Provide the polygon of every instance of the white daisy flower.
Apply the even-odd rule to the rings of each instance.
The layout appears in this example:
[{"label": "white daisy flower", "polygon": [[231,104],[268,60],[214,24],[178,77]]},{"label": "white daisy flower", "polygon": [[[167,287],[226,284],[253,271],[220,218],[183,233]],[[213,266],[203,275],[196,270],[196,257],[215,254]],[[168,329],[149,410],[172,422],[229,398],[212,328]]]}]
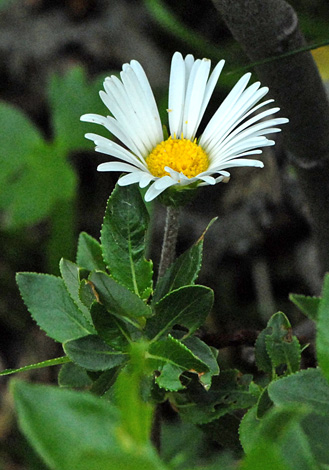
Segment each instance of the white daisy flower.
[{"label": "white daisy flower", "polygon": [[105,117],[95,114],[84,114],[80,120],[102,125],[121,141],[123,145],[93,133],[86,134],[86,138],[95,142],[96,151],[112,156],[118,160],[98,165],[98,171],[116,171],[127,173],[118,180],[118,184],[122,186],[138,183],[142,189],[151,183],[145,195],[145,201],[151,201],[171,186],[177,189],[214,184],[228,181],[230,174],[227,169],[235,167],[252,166],[262,168],[263,162],[245,157],[262,153],[261,147],[274,145],[275,141],[267,139],[266,135],[281,131],[276,127],[289,121],[285,118],[277,118],[263,119],[278,112],[278,107],[271,108],[254,115],[254,112],[274,101],[270,99],[257,104],[268,92],[268,87],[261,87],[259,82],[247,87],[251,74],[247,73],[240,79],[219,107],[206,127],[202,135],[197,137],[197,131],[224,65],[224,60],[220,61],[209,76],[211,63],[209,59],[195,60],[191,54],[184,58],[177,52],[173,55],[170,72],[168,114],[170,136],[165,140],[157,106],[151,87],[142,66],[134,60],[124,65],[120,74],[121,80],[115,76],[106,78],[100,96],[112,115]]}]

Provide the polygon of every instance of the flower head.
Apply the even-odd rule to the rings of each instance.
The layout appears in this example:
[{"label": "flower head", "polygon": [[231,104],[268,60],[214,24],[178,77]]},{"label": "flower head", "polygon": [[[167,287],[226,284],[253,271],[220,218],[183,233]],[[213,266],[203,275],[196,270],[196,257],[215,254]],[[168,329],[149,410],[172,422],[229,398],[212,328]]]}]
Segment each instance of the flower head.
[{"label": "flower head", "polygon": [[263,119],[278,112],[280,108],[274,107],[254,115],[254,112],[274,101],[270,100],[259,102],[268,92],[268,87],[263,87],[257,82],[247,87],[251,74],[247,73],[236,84],[210,120],[201,136],[196,137],[199,126],[224,65],[224,60],[220,61],[210,75],[210,59],[195,59],[191,54],[184,58],[177,52],[173,55],[170,74],[169,89],[168,116],[170,137],[165,140],[158,110],[151,87],[142,66],[135,59],[128,64],[124,64],[119,78],[112,76],[104,80],[104,91],[100,91],[100,97],[113,116],[104,117],[94,114],[82,115],[81,120],[102,125],[121,141],[123,145],[118,144],[111,140],[92,133],[85,134],[87,138],[95,142],[96,151],[112,156],[118,160],[98,165],[98,171],[116,171],[127,173],[119,179],[118,184],[122,186],[137,183],[143,188],[150,184],[145,196],[145,201],[151,201],[171,186],[177,188],[211,185],[229,180],[230,175],[227,169],[246,166],[263,167],[263,162],[245,157],[262,153],[261,147],[274,145],[274,141],[264,136],[281,131],[276,127],[289,121],[285,118],[277,118]]}]

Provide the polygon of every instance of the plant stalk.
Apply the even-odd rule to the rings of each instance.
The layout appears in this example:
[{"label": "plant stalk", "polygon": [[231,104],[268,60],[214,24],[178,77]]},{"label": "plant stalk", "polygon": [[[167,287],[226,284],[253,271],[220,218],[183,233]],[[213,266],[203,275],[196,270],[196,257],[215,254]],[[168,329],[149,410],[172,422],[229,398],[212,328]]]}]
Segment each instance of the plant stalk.
[{"label": "plant stalk", "polygon": [[175,256],[177,239],[179,224],[179,209],[168,205],[167,210],[165,229],[163,242],[160,261],[159,269],[158,274],[158,280],[163,276],[174,260]]},{"label": "plant stalk", "polygon": [[[179,209],[172,206],[168,206],[167,209],[164,237],[163,241],[160,261],[158,275],[158,280],[163,276],[174,260],[176,251],[176,247],[179,225]],[[151,440],[155,448],[160,455],[161,447],[161,411],[160,404],[158,404],[155,409],[152,426],[151,435]]]}]

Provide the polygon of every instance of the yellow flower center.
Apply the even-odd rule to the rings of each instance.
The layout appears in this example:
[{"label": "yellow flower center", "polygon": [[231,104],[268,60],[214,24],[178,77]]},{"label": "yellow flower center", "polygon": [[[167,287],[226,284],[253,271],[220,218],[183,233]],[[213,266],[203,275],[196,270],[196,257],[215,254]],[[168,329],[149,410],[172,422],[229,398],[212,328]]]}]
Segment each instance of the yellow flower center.
[{"label": "yellow flower center", "polygon": [[162,177],[170,174],[163,169],[167,166],[174,170],[183,173],[186,177],[191,178],[196,176],[200,173],[207,170],[209,163],[208,157],[202,148],[196,143],[196,139],[193,141],[183,138],[179,139],[173,138],[170,136],[167,140],[163,141],[155,147],[146,160],[149,170],[155,177]]}]

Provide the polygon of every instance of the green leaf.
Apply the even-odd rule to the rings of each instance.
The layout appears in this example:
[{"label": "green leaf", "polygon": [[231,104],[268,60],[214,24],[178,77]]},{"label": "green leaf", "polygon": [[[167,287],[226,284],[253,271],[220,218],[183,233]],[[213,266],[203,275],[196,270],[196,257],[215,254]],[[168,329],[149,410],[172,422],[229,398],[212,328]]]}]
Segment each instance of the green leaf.
[{"label": "green leaf", "polygon": [[148,357],[155,368],[158,368],[167,363],[178,366],[183,370],[191,371],[201,373],[206,372],[210,369],[204,362],[199,359],[181,342],[170,335],[165,339],[151,343],[148,351],[149,353]]},{"label": "green leaf", "polygon": [[79,339],[66,342],[63,346],[66,354],[73,362],[82,367],[92,371],[99,371],[111,369],[124,363],[127,359],[128,355],[120,352],[106,344],[102,339],[95,335],[89,335]]},{"label": "green leaf", "polygon": [[329,382],[329,274],[326,274],[324,281],[323,289],[322,294],[322,298],[319,307],[318,314],[317,329],[316,348],[318,361],[321,368],[324,374]]},{"label": "green leaf", "polygon": [[121,318],[121,317],[133,319],[137,319],[141,317],[149,317],[152,313],[150,307],[145,304],[143,300],[124,286],[117,282],[104,272],[92,272],[89,278],[90,282],[94,285],[100,300],[108,310],[112,314]]},{"label": "green leaf", "polygon": [[265,387],[259,397],[257,404],[257,418],[260,419],[265,415],[268,410],[272,408],[273,404],[273,402],[270,398],[268,392],[268,387]]},{"label": "green leaf", "polygon": [[176,323],[189,329],[189,334],[191,334],[203,324],[211,309],[213,304],[213,291],[207,287],[196,285],[194,286],[186,286],[171,292],[154,306],[155,316],[149,319],[146,326],[146,332],[149,338],[157,339],[169,332]]},{"label": "green leaf", "polygon": [[317,470],[318,468],[307,441],[299,424],[308,412],[307,408],[290,404],[279,408],[272,408],[261,421],[256,419],[256,407],[252,408],[245,416],[242,421],[240,427],[240,439],[247,456],[242,462],[241,469],[246,470],[254,470],[258,469],[267,470]]},{"label": "green leaf", "polygon": [[199,377],[200,381],[207,390],[211,385],[212,377],[219,374],[219,368],[217,360],[218,351],[210,347],[200,339],[195,336],[190,336],[182,341],[193,353],[197,357],[204,362],[208,366],[209,370]]},{"label": "green leaf", "polygon": [[89,309],[81,302],[79,294],[80,288],[80,274],[81,268],[74,263],[70,261],[66,260],[62,258],[60,262],[60,271],[66,287],[71,297],[79,309],[89,322],[91,322],[91,317]]},{"label": "green leaf", "polygon": [[63,280],[57,277],[44,274],[28,273],[18,273],[16,277],[17,283],[24,302],[32,316],[39,326],[52,338],[60,342],[78,338],[94,332],[92,327],[82,314],[71,298],[67,291]]},{"label": "green leaf", "polygon": [[[104,397],[110,401],[113,399],[113,387],[112,387],[115,382],[117,378],[120,367],[116,367],[105,371],[101,373],[98,377],[92,377],[94,381],[92,386],[90,390],[93,394]],[[88,375],[93,374],[89,370]],[[95,372],[94,372],[94,374],[100,374]]]},{"label": "green leaf", "polygon": [[[0,198],[0,207],[6,211],[4,222],[6,228],[16,228],[37,222],[50,215],[57,203],[62,201],[73,200],[75,195],[77,179],[72,168],[52,143],[41,142],[38,146],[31,149],[27,142],[27,148],[24,152],[20,154],[19,149],[15,147],[15,151],[19,156],[21,160],[16,166],[15,170],[11,172],[6,172],[8,179],[3,182]],[[10,154],[4,156],[7,160],[11,159]],[[16,141],[12,134],[11,142]],[[13,125],[17,127],[17,123]]]},{"label": "green leaf", "polygon": [[190,371],[202,375],[210,370],[207,364],[195,356],[183,343],[169,335],[166,339],[151,343],[148,353],[149,363],[153,369],[160,371],[160,376],[156,377],[156,381],[159,386],[172,391],[182,389],[182,385],[179,380],[180,375],[185,371]]},{"label": "green leaf", "polygon": [[280,379],[271,383],[269,386],[269,393],[270,397],[275,404],[279,405],[287,403],[298,403],[301,405],[306,405],[313,409],[318,414],[329,416],[329,386],[320,369],[316,369],[310,368]]},{"label": "green leaf", "polygon": [[101,239],[104,258],[112,276],[120,283],[127,287],[142,298],[148,298],[152,288],[152,262],[145,260],[145,239],[149,221],[148,213],[143,200],[136,184],[124,187],[120,187],[117,185],[109,199],[101,232]]},{"label": "green leaf", "polygon": [[287,365],[287,373],[295,372],[300,369],[301,348],[297,338],[292,335],[292,331],[290,323],[286,316],[282,312],[278,312],[271,317],[266,328],[262,331],[257,339],[255,347],[256,361],[258,368],[270,374],[273,374],[279,366]]},{"label": "green leaf", "polygon": [[[40,133],[29,119],[17,108],[4,102],[0,102],[0,118],[2,131],[1,136],[0,161],[1,170],[0,177],[0,181],[2,192],[5,188],[5,185],[9,184],[19,178],[29,157],[33,153],[35,149],[42,146],[43,140]],[[13,142],[16,142],[13,148]]]},{"label": "green leaf", "polygon": [[[186,345],[193,353],[196,356],[207,365],[209,369],[209,373],[211,376],[219,374],[219,368],[217,360],[217,354],[218,352],[209,347],[209,346],[196,336],[190,336],[182,341],[184,345]],[[203,375],[201,380],[204,385],[206,385],[204,379]]]},{"label": "green leaf", "polygon": [[310,319],[316,321],[318,316],[318,312],[320,304],[321,298],[317,297],[308,296],[297,294],[290,294],[289,299],[298,307],[300,311]]},{"label": "green leaf", "polygon": [[166,391],[177,391],[181,390],[185,388],[180,379],[180,377],[183,372],[182,368],[176,365],[169,363],[162,365],[160,375],[156,376],[155,382],[158,386]]},{"label": "green leaf", "polygon": [[98,295],[93,285],[89,280],[84,279],[80,282],[79,293],[79,298],[81,301],[83,305],[85,305],[88,309],[90,311],[92,305],[95,301],[99,301]]},{"label": "green leaf", "polygon": [[177,289],[180,287],[193,284],[196,279],[201,267],[203,246],[204,233],[197,242],[189,249],[176,259],[166,272],[163,277],[160,278],[156,286],[151,303],[157,303],[166,295],[172,291]]},{"label": "green leaf", "polygon": [[70,363],[64,364],[61,368],[58,377],[58,382],[61,387],[65,387],[82,389],[85,388],[90,387],[93,382],[89,376],[85,369],[71,362]]},{"label": "green leaf", "polygon": [[108,344],[115,349],[121,351],[127,349],[132,336],[134,340],[135,338],[140,335],[139,330],[136,329],[130,324],[109,313],[103,305],[96,302],[92,305],[91,313],[95,327],[100,337]]},{"label": "green leaf", "polygon": [[318,464],[323,465],[329,463],[329,438],[328,434],[329,422],[329,386],[327,381],[319,369],[307,369],[273,382],[269,386],[269,395],[277,407],[288,406],[295,406],[300,408],[307,407],[310,411],[301,422],[301,428],[311,450],[314,458]]},{"label": "green leaf", "polygon": [[272,329],[272,333],[265,338],[266,348],[274,368],[278,367],[282,364],[286,364],[289,373],[298,371],[300,367],[301,353],[301,348],[297,338],[292,335],[292,330],[291,325],[287,317],[282,312],[278,312],[272,316],[268,323],[267,327]]},{"label": "green leaf", "polygon": [[267,351],[266,344],[266,338],[271,334],[272,330],[270,327],[268,327],[261,331],[256,340],[255,345],[255,354],[256,364],[259,370],[263,371],[271,375],[273,371],[272,363]]},{"label": "green leaf", "polygon": [[68,357],[64,356],[65,357],[61,357],[48,360],[33,364],[21,367],[17,369],[8,369],[1,371],[0,372],[0,376],[10,375],[11,374],[19,372],[24,372],[30,370],[59,365],[64,364],[70,362],[70,360]]},{"label": "green leaf", "polygon": [[91,146],[84,137],[84,133],[90,131],[90,125],[83,122],[79,122],[81,115],[90,112],[103,114],[104,106],[99,98],[99,91],[101,87],[101,79],[88,84],[85,70],[81,67],[70,67],[63,76],[58,74],[52,76],[48,88],[48,94],[51,111],[52,121],[54,132],[54,139],[57,146],[66,153],[72,150],[89,148]]},{"label": "green leaf", "polygon": [[224,370],[219,375],[213,377],[211,386],[208,390],[195,380],[190,381],[188,388],[183,392],[172,397],[174,401],[174,408],[177,408],[181,415],[186,419],[197,424],[204,424],[210,422],[236,410],[248,408],[252,406],[256,403],[257,399],[249,390],[251,376],[243,376],[236,370]]},{"label": "green leaf", "polygon": [[15,402],[21,428],[29,441],[38,452],[50,468],[56,470],[111,470],[115,469],[134,470],[162,470],[166,468],[162,463],[151,445],[147,442],[136,441],[126,429],[118,411],[111,403],[86,393],[40,385],[33,385],[21,382],[16,382],[13,387]]},{"label": "green leaf", "polygon": [[78,242],[77,257],[77,264],[91,271],[98,270],[105,271],[106,267],[103,258],[102,249],[100,243],[95,239],[86,233],[82,231],[79,236]]}]

